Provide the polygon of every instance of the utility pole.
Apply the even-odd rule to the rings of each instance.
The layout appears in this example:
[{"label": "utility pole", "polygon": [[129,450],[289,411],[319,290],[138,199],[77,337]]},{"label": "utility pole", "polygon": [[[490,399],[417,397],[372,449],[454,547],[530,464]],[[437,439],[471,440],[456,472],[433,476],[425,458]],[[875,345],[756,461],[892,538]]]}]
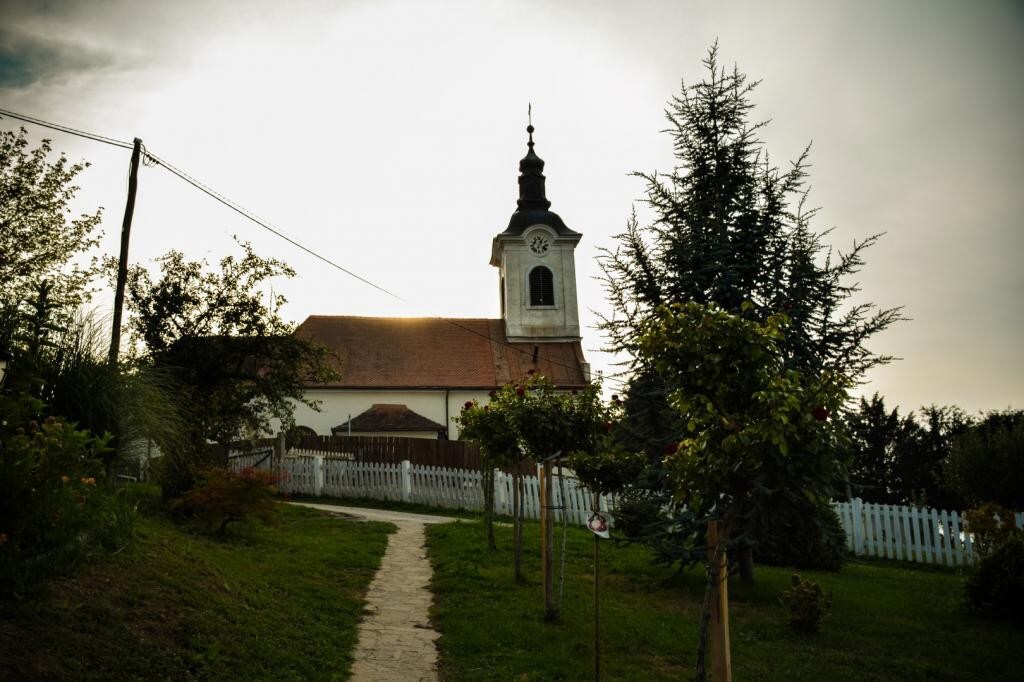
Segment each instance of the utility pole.
[{"label": "utility pole", "polygon": [[130,233],[136,197],[138,174],[142,143],[141,139],[136,137],[133,143],[133,151],[131,157],[127,199],[122,226],[121,241],[116,284],[111,341],[108,360],[111,365],[116,365],[118,359],[120,342],[122,313],[127,274],[128,253]]}]

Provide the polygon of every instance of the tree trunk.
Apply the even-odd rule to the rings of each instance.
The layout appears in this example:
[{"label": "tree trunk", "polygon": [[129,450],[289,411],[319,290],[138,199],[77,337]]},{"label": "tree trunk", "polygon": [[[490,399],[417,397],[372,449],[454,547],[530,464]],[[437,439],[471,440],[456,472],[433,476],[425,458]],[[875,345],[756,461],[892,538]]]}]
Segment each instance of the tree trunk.
[{"label": "tree trunk", "polygon": [[490,462],[485,461],[485,465],[482,482],[484,490],[484,516],[487,532],[487,538],[488,548],[495,551],[497,548],[494,531],[494,521],[495,507],[494,484],[495,480],[494,469]]},{"label": "tree trunk", "polygon": [[755,583],[753,552],[753,545],[748,541],[743,541],[737,549],[738,554],[737,559],[741,581],[745,584],[751,585]]},{"label": "tree trunk", "polygon": [[514,577],[517,582],[523,582],[522,569],[522,509],[523,505],[521,484],[522,478],[520,473],[516,471],[513,476],[513,483],[514,507],[513,511],[514,557]]}]

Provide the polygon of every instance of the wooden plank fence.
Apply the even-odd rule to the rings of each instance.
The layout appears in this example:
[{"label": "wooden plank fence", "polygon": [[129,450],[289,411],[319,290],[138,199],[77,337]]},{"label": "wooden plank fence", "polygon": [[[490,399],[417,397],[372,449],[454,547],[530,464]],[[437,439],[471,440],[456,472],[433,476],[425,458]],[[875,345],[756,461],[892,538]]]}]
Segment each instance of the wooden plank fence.
[{"label": "wooden plank fence", "polygon": [[[484,462],[478,446],[472,442],[402,437],[370,436],[348,436],[344,435],[324,436],[302,436],[289,443],[289,450],[316,452],[322,455],[344,454],[353,461],[385,463],[396,463],[409,460],[412,464],[459,469],[479,470]],[[520,470],[524,473],[533,473],[533,465],[525,461]]]}]

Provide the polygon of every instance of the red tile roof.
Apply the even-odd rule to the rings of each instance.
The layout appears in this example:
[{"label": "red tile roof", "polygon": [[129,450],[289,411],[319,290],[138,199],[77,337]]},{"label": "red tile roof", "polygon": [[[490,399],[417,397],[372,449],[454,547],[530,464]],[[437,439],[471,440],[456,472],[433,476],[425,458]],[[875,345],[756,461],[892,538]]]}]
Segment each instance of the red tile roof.
[{"label": "red tile roof", "polygon": [[[371,408],[351,419],[351,429],[352,433],[381,432],[416,432],[443,431],[445,427],[411,410],[405,404],[373,404]],[[343,434],[348,431],[349,421],[332,428],[332,433]]]},{"label": "red tile roof", "polygon": [[[356,317],[352,316],[310,316],[296,329],[296,334],[323,344],[336,356],[334,363],[342,378],[336,382],[316,386],[331,388],[495,388],[510,382],[523,382],[531,369],[546,376],[560,387],[584,386],[586,382],[582,365],[585,361],[579,342],[508,343],[502,319]],[[535,345],[537,349],[537,363],[533,362]]]}]

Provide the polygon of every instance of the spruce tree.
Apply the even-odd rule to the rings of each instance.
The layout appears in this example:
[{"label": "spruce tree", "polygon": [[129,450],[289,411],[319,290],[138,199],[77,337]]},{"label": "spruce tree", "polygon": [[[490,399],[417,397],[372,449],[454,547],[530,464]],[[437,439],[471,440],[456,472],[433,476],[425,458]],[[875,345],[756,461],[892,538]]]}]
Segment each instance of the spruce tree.
[{"label": "spruce tree", "polygon": [[[868,339],[901,318],[899,308],[882,308],[855,299],[859,286],[850,280],[864,264],[864,252],[881,236],[876,234],[854,242],[848,252],[838,252],[824,242],[828,232],[811,227],[817,210],[807,206],[809,145],[785,171],[773,165],[759,134],[768,122],[752,122],[754,106],[750,97],[757,86],[735,67],[730,71],[721,67],[716,43],[704,58],[705,79],[693,85],[682,84],[680,94],[671,98],[666,113],[677,164],[669,172],[635,172],[645,183],[644,203],[649,207],[654,220],[642,226],[634,212],[613,248],[603,250],[599,260],[612,313],[600,321],[610,349],[626,356],[630,381],[624,397],[627,414],[624,431],[632,446],[644,449],[656,466],[664,450],[685,435],[685,421],[666,405],[665,394],[671,390],[638,345],[645,325],[653,318],[659,305],[692,302],[711,305],[759,323],[780,312],[789,318],[780,350],[785,367],[816,377],[827,371],[854,386],[869,368],[892,360],[867,348]],[[661,537],[649,538],[667,561],[687,555],[681,543],[666,542],[665,534],[680,524],[661,525]],[[664,477],[648,475],[649,496],[665,498]],[[774,516],[805,515],[808,511],[779,509]],[[679,545],[678,555],[662,550]],[[742,550],[750,560],[750,544]]]}]

